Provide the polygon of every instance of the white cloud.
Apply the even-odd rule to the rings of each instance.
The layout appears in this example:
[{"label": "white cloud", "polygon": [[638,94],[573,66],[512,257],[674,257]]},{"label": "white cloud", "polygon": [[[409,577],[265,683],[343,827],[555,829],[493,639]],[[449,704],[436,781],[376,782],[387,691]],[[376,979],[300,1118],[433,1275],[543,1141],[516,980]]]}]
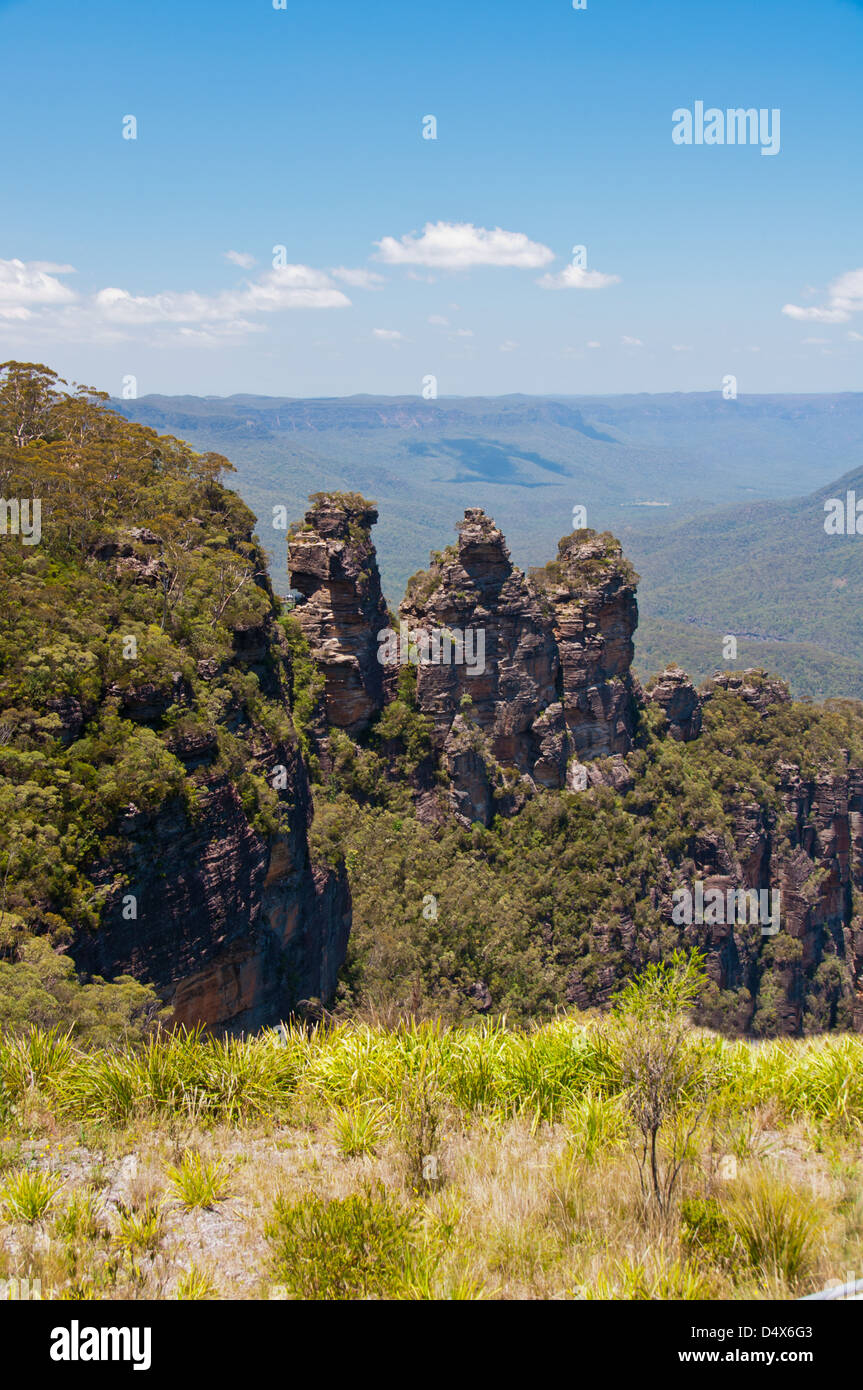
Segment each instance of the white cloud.
[{"label": "white cloud", "polygon": [[783,307],[783,314],[798,321],[809,321],[825,323],[840,323],[845,322],[849,319],[850,315],[846,310],[838,308],[801,307],[792,304],[788,304]]},{"label": "white cloud", "polygon": [[820,307],[815,306],[807,308],[792,304],[787,304],[783,307],[782,314],[799,321],[811,321],[823,323],[846,323],[852,314],[863,311],[863,267],[843,273],[831,283],[828,289],[828,301],[826,306]]},{"label": "white cloud", "polygon": [[230,250],[224,253],[224,258],[233,264],[245,269],[250,269],[256,262],[256,258],[250,253]]},{"label": "white cloud", "polygon": [[622,344],[629,347],[640,348],[644,346],[643,342],[636,338],[624,335],[622,338]]},{"label": "white cloud", "polygon": [[518,349],[519,345],[517,342],[507,339],[502,342],[499,346],[499,351],[504,352],[510,352]]},{"label": "white cloud", "polygon": [[76,273],[75,267],[70,264],[58,263],[47,261],[33,261],[28,263],[31,269],[44,272],[55,275]]},{"label": "white cloud", "polygon": [[373,335],[380,340],[392,342],[404,341],[404,336],[400,331],[388,329],[378,328],[373,330]]},{"label": "white cloud", "polygon": [[600,342],[596,341],[589,341],[586,346],[590,349],[599,349],[601,346]]},{"label": "white cloud", "polygon": [[672,351],[679,353],[684,352],[690,352],[693,350],[691,345],[674,344],[676,345],[672,345]]},{"label": "white cloud", "polygon": [[330,274],[336,279],[352,287],[362,289],[375,289],[386,282],[384,277],[376,272],[362,268],[336,267],[331,269]]},{"label": "white cloud", "polygon": [[72,273],[73,267],[51,263],[0,260],[0,321],[15,322],[31,338],[56,341],[113,343],[127,341],[142,330],[153,330],[145,339],[156,346],[197,342],[216,344],[223,339],[238,340],[262,328],[253,321],[257,316],[296,308],[337,308],[349,306],[351,301],[325,272],[301,265],[273,268],[237,288],[206,295],[194,290],[168,291],[151,295],[134,295],[122,287],[107,287],[87,296],[76,295],[56,278],[60,274]]},{"label": "white cloud", "polygon": [[852,341],[863,341],[863,334],[860,333],[854,330],[849,330],[847,334],[848,339]]},{"label": "white cloud", "polygon": [[18,259],[0,260],[0,317],[11,320],[25,320],[30,318],[33,309],[68,304],[76,301],[77,295],[58,279],[56,275],[73,273],[74,267],[47,262],[25,262]]},{"label": "white cloud", "polygon": [[162,323],[197,323],[236,320],[246,314],[301,308],[331,308],[348,306],[351,302],[332,282],[325,273],[300,265],[290,265],[269,270],[240,290],[222,292],[208,297],[195,291],[166,292],[150,296],[134,296],[124,289],[110,287],[97,292],[94,303],[98,311],[111,322],[132,325]]},{"label": "white cloud", "polygon": [[529,240],[525,233],[505,231],[499,227],[491,230],[464,223],[426,223],[421,236],[411,232],[398,239],[388,236],[377,242],[379,259],[391,265],[418,265],[439,269],[462,269],[479,266],[534,268],[548,264],[555,256],[547,246]]},{"label": "white cloud", "polygon": [[474,336],[473,330],[465,328],[460,328],[453,331],[452,337],[471,338]]},{"label": "white cloud", "polygon": [[814,337],[807,337],[802,340],[803,345],[817,345],[821,346],[829,344],[829,339]]},{"label": "white cloud", "polygon": [[545,274],[537,282],[543,289],[582,289],[587,290],[602,289],[621,282],[621,277],[583,268],[571,263],[560,272]]},{"label": "white cloud", "polygon": [[449,321],[446,317],[436,314],[428,316],[428,323],[432,325],[445,327],[449,327]]},{"label": "white cloud", "polygon": [[212,324],[204,328],[194,328],[181,325],[171,337],[171,342],[183,346],[222,347],[228,342],[238,342],[250,333],[263,331],[263,326],[243,319],[221,324]]}]

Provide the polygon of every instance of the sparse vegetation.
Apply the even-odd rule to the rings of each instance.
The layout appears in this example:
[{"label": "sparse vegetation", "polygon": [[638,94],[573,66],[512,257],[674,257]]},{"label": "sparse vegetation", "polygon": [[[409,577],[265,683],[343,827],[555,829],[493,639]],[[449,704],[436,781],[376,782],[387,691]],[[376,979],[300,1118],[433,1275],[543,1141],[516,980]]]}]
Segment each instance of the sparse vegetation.
[{"label": "sparse vegetation", "polygon": [[[849,1035],[753,1043],[709,1034],[685,1020],[699,981],[697,961],[680,960],[627,986],[614,1012],[603,1017],[571,1013],[542,1026],[519,1031],[491,1019],[470,1028],[413,1021],[388,1029],[351,1023],[292,1029],[278,1042],[270,1034],[230,1044],[183,1032],[108,1052],[27,1042],[36,1064],[22,1070],[22,1039],[0,1038],[0,1087],[13,1097],[0,1127],[0,1162],[5,1167],[0,1245],[0,1277],[41,1277],[47,1297],[138,1297],[731,1299],[798,1297],[861,1265],[863,1237],[860,1209],[863,1039]],[[663,1220],[645,1200],[632,1145],[642,1142],[645,1099],[656,1084],[665,1102],[657,1135]],[[659,999],[669,1005],[671,1047],[653,1037]],[[47,1221],[53,1236],[47,1245],[26,1234]],[[662,1078],[689,1077],[672,1097]],[[675,1184],[664,1182],[671,1161],[679,1164]],[[711,1105],[702,1106],[708,1071]]]}]

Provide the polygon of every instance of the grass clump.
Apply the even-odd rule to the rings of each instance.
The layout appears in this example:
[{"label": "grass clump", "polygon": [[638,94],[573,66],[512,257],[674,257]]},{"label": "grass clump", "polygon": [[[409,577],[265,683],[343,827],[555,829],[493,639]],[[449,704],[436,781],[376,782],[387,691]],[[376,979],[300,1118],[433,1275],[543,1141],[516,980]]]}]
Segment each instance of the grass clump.
[{"label": "grass clump", "polygon": [[32,1169],[23,1169],[11,1174],[0,1188],[0,1204],[11,1219],[31,1224],[41,1220],[52,1206],[63,1184],[61,1179],[54,1174]]},{"label": "grass clump", "polygon": [[170,1188],[183,1207],[189,1210],[197,1208],[210,1210],[218,1203],[227,1199],[230,1194],[230,1181],[227,1168],[220,1160],[208,1161],[199,1153],[187,1152],[179,1165],[169,1165],[167,1169]]},{"label": "grass clump", "polygon": [[762,1171],[751,1175],[742,1188],[731,1214],[733,1228],[752,1267],[766,1278],[780,1280],[794,1290],[809,1273],[815,1261],[818,1230],[818,1212],[813,1203],[787,1183],[777,1179],[769,1172]]},{"label": "grass clump", "polygon": [[328,1201],[313,1194],[294,1202],[278,1196],[266,1232],[274,1257],[274,1275],[294,1298],[324,1300],[397,1298],[403,1295],[416,1264],[416,1217],[382,1188],[365,1187],[362,1191]]}]

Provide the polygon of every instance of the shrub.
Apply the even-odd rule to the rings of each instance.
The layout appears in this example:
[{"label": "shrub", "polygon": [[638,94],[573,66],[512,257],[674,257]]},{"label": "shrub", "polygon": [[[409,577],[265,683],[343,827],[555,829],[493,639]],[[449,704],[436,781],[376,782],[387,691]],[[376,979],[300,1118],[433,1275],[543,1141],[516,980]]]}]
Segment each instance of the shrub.
[{"label": "shrub", "polygon": [[695,1257],[704,1256],[712,1263],[723,1268],[731,1268],[743,1253],[737,1238],[732,1220],[714,1198],[686,1198],[681,1205],[681,1240],[688,1254]]},{"label": "shrub", "polygon": [[373,1154],[383,1131],[383,1113],[381,1107],[371,1102],[358,1102],[344,1107],[333,1107],[333,1115],[336,1140],[339,1150],[344,1157],[355,1157]]},{"label": "shrub", "polygon": [[411,1212],[398,1204],[381,1188],[366,1187],[363,1192],[328,1201],[311,1194],[294,1203],[281,1196],[277,1198],[265,1233],[274,1251],[274,1274],[294,1298],[322,1300],[398,1297],[412,1263],[415,1218]]},{"label": "shrub", "polygon": [[163,1214],[161,1204],[149,1197],[140,1207],[132,1207],[118,1203],[116,1243],[131,1255],[138,1253],[155,1254],[161,1241],[163,1232]]}]

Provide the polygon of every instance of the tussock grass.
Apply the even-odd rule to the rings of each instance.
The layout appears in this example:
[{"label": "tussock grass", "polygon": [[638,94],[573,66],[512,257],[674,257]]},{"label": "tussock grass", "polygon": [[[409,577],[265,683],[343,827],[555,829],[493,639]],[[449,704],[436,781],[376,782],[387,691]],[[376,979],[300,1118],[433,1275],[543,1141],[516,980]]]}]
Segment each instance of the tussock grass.
[{"label": "tussock grass", "polygon": [[44,1171],[26,1169],[10,1174],[0,1189],[0,1205],[12,1219],[32,1224],[42,1219],[52,1206],[62,1185],[62,1179]]},{"label": "tussock grass", "polygon": [[186,1209],[201,1208],[209,1211],[218,1203],[227,1199],[230,1194],[230,1180],[227,1166],[218,1160],[208,1161],[199,1153],[187,1152],[179,1165],[168,1165],[167,1172],[170,1188],[176,1197]]},{"label": "tussock grass", "polygon": [[[139,1048],[86,1053],[54,1029],[43,1035],[35,1028],[22,1038],[0,1036],[0,1089],[14,1105],[38,1091],[61,1115],[86,1123],[123,1125],[133,1118],[177,1113],[196,1122],[237,1124],[289,1115],[298,1094],[346,1110],[360,1102],[398,1106],[406,1079],[432,1076],[441,1097],[466,1114],[528,1118],[533,1127],[559,1121],[589,1094],[598,1099],[621,1094],[624,1087],[622,1041],[608,1021],[568,1014],[543,1027],[510,1032],[502,1019],[472,1028],[446,1028],[438,1022],[403,1022],[391,1031],[354,1023],[305,1031],[289,1028],[284,1043],[276,1032],[249,1039],[217,1039],[192,1031],[163,1032]],[[844,1035],[751,1044],[692,1031],[686,1039],[687,1054],[697,1054],[714,1069],[711,1109],[741,1115],[773,1101],[788,1122],[804,1117],[849,1130],[863,1123],[863,1037]]]}]

